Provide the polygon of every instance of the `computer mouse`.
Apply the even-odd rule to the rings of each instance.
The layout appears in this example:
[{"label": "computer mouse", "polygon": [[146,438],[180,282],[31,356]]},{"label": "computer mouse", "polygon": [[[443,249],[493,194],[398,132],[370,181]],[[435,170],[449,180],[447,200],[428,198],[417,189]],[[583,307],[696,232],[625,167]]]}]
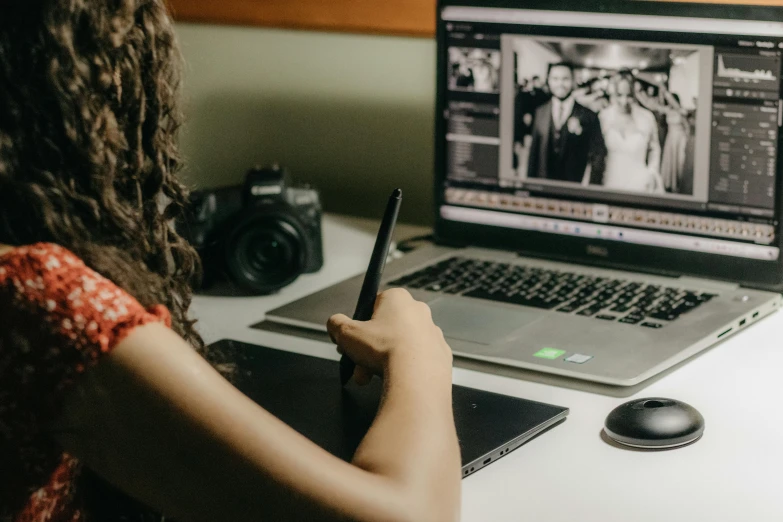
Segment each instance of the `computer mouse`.
[{"label": "computer mouse", "polygon": [[694,407],[679,401],[662,398],[649,398],[630,401],[614,409],[607,417],[604,430],[609,438],[620,444],[636,448],[651,449],[667,449],[680,447],[695,442],[703,435],[705,424],[702,416]]}]

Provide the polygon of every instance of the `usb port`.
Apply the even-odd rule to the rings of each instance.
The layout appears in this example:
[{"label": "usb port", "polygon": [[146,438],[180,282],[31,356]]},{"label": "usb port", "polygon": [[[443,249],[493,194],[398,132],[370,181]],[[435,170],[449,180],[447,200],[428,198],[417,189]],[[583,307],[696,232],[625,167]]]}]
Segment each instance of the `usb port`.
[{"label": "usb port", "polygon": [[742,327],[746,325],[747,321],[748,320],[744,319],[740,321],[739,326]]},{"label": "usb port", "polygon": [[753,319],[755,319],[759,317],[760,313],[758,310],[757,312],[755,312],[752,316]]},{"label": "usb port", "polygon": [[491,457],[487,459],[483,462],[483,465],[486,465],[490,463],[492,459]]}]

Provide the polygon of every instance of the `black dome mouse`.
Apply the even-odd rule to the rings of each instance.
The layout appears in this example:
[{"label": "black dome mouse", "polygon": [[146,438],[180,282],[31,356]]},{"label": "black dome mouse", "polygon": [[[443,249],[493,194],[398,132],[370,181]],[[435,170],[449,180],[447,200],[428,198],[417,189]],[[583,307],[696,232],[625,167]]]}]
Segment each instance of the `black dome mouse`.
[{"label": "black dome mouse", "polygon": [[608,437],[620,444],[637,448],[650,449],[663,449],[680,447],[696,441],[703,435],[705,425],[703,417],[696,409],[689,405],[679,401],[661,398],[632,400],[614,409],[607,418],[604,431]]}]

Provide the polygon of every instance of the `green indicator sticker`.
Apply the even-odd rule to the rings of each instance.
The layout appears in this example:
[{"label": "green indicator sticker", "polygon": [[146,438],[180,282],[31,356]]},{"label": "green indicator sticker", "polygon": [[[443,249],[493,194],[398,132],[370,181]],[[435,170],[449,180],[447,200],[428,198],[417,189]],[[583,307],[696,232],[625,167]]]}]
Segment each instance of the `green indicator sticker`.
[{"label": "green indicator sticker", "polygon": [[566,354],[566,351],[552,348],[543,348],[538,352],[534,354],[534,357],[551,360],[554,360],[559,358]]}]

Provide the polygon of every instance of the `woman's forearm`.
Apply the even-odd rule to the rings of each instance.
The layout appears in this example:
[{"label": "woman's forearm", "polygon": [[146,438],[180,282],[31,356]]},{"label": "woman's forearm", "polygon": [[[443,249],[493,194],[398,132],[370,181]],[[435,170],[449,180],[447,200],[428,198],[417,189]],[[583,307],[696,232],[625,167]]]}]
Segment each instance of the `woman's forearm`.
[{"label": "woman's forearm", "polygon": [[417,519],[436,522],[457,520],[459,511],[461,476],[459,447],[454,426],[451,391],[451,368],[435,375],[417,368],[416,359],[408,361],[391,361],[386,372],[384,394],[379,412],[374,423],[356,453],[353,464],[366,470],[389,478],[400,490],[407,504],[412,507]]},{"label": "woman's forearm", "polygon": [[380,414],[357,457],[366,470],[339,460],[280,422],[230,385],[175,334],[163,326],[155,324],[137,328],[67,396],[62,413],[52,427],[52,433],[64,449],[118,488],[168,516],[184,521],[349,520],[368,522],[452,522],[459,509],[459,459],[451,417],[450,382],[444,377],[416,382],[403,375],[391,380]]}]

